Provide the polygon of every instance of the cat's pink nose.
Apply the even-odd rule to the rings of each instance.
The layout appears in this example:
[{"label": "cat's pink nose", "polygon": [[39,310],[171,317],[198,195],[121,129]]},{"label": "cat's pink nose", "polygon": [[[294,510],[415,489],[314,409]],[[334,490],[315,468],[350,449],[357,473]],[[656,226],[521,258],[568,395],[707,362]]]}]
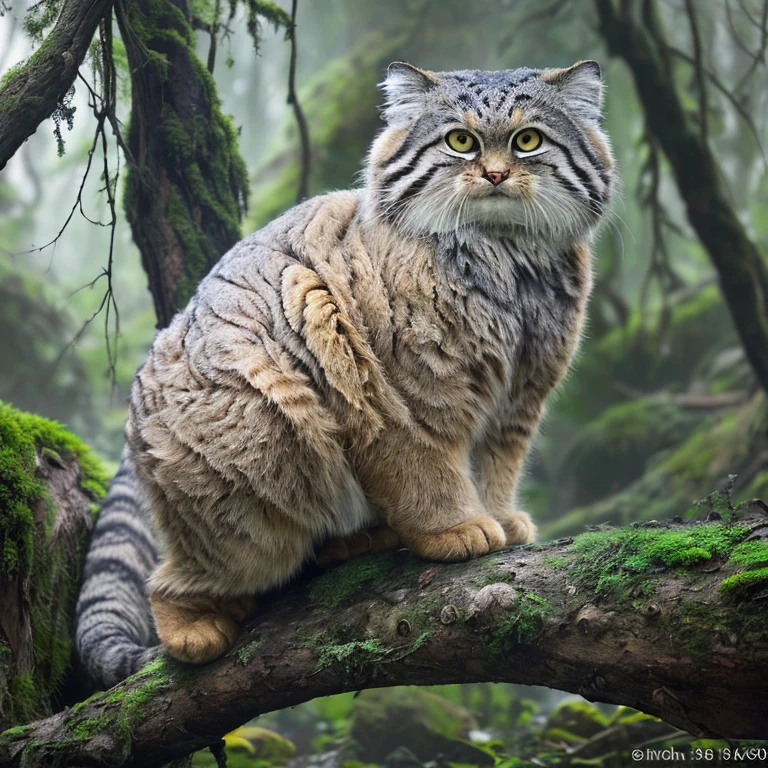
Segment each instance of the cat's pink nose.
[{"label": "cat's pink nose", "polygon": [[499,185],[502,182],[509,178],[510,171],[508,169],[502,172],[492,171],[484,171],[483,177],[489,181],[495,186]]}]

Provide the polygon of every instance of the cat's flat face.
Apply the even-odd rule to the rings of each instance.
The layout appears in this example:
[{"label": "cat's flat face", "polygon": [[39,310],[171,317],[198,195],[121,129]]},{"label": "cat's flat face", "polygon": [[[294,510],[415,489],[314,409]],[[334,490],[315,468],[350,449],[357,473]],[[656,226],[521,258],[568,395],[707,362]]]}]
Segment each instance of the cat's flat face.
[{"label": "cat's flat face", "polygon": [[539,236],[566,237],[582,234],[595,226],[610,199],[613,165],[609,145],[599,125],[602,86],[598,64],[588,61],[563,70],[530,70],[427,72],[399,63],[391,66],[383,86],[387,99],[385,116],[388,126],[373,145],[369,161],[369,185],[376,191],[381,212],[407,234],[445,233],[470,226],[490,230],[525,229]]}]

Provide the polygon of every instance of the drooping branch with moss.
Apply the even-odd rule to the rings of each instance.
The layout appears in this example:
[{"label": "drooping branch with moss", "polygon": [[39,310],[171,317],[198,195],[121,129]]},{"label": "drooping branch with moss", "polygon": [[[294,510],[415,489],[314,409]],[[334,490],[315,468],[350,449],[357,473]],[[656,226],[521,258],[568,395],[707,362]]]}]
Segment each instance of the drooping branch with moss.
[{"label": "drooping branch with moss", "polygon": [[[0,83],[0,169],[1,171],[26,139],[35,132],[41,122],[54,114],[72,87],[80,66],[86,55],[99,23],[111,9],[112,0],[65,0],[55,25],[38,49],[27,61],[10,69]],[[59,4],[52,3],[45,6],[59,10]]]},{"label": "drooping branch with moss", "polygon": [[462,564],[430,564],[403,551],[359,558],[296,585],[292,590],[265,603],[232,652],[210,665],[194,668],[161,657],[118,686],[43,721],[11,729],[0,737],[0,764],[9,766],[96,765],[108,755],[111,766],[158,766],[219,741],[222,735],[258,714],[287,707],[321,696],[373,687],[499,681],[544,685],[575,692],[589,699],[636,706],[694,734],[736,738],[763,737],[768,703],[768,649],[764,633],[768,610],[768,568],[768,520],[758,504],[728,523],[731,510],[727,496],[716,494],[709,499],[712,520],[646,524],[589,533],[543,545],[517,547]]}]

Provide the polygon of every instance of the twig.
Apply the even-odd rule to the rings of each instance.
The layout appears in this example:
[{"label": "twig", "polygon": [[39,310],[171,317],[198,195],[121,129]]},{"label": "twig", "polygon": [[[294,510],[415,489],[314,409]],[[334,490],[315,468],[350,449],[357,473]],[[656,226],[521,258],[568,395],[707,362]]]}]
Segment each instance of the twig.
[{"label": "twig", "polygon": [[[116,74],[112,57],[112,41],[111,18],[106,18],[101,23],[99,29],[102,59],[100,93],[78,73],[78,77],[85,84],[90,96],[90,106],[96,119],[96,128],[87,163],[75,201],[65,222],[54,239],[50,243],[27,252],[40,251],[58,242],[77,209],[89,223],[110,228],[110,234],[107,265],[95,279],[72,292],[70,297],[87,287],[93,287],[101,278],[106,277],[107,287],[98,308],[86,319],[72,339],[65,345],[51,364],[47,376],[52,377],[69,350],[75,346],[95,318],[104,311],[104,333],[108,364],[107,370],[113,389],[117,386],[117,341],[120,331],[120,315],[114,292],[113,277],[115,235],[118,220],[116,206],[116,187],[119,176],[119,153],[117,160],[118,166],[115,175],[111,173],[109,161],[109,148],[106,127],[107,121],[116,129],[116,119],[114,115],[116,92]],[[82,195],[99,139],[101,144],[104,186],[100,191],[105,192],[110,213],[110,220],[106,222],[95,221],[86,214],[83,208]],[[114,337],[110,338],[110,322],[113,318]],[[116,133],[120,145],[119,127]]]},{"label": "twig", "polygon": [[685,0],[686,12],[688,17],[694,56],[694,68],[699,94],[699,119],[702,141],[706,141],[708,136],[708,99],[700,33],[695,9],[692,0]]},{"label": "twig", "polygon": [[309,132],[306,120],[296,95],[295,82],[297,52],[296,35],[296,17],[298,0],[292,0],[291,19],[291,24],[288,30],[288,35],[291,46],[288,92],[287,103],[292,106],[297,123],[301,142],[301,175],[296,199],[297,203],[309,196],[309,179],[311,158]]},{"label": "twig", "polygon": [[219,23],[219,18],[221,7],[221,0],[216,0],[213,16],[209,32],[210,34],[210,44],[207,61],[207,68],[210,74],[213,74],[217,49],[217,38]]},{"label": "twig", "polygon": [[[760,137],[759,133],[751,117],[744,107],[734,96],[731,92],[710,69],[706,69],[706,74],[714,86],[724,95],[747,125],[751,132],[758,148],[762,156],[764,164],[768,165],[768,161]],[[687,53],[673,46],[668,46],[668,49],[671,54],[695,67],[695,60]]]},{"label": "twig", "polygon": [[752,61],[748,69],[740,79],[734,90],[737,93],[741,91],[757,68],[761,63],[765,66],[766,60],[765,56],[768,45],[768,0],[764,0],[762,7],[762,12],[760,21],[754,20],[744,7],[740,1],[740,6],[745,15],[760,31],[760,41],[758,50],[753,54],[751,54]]}]

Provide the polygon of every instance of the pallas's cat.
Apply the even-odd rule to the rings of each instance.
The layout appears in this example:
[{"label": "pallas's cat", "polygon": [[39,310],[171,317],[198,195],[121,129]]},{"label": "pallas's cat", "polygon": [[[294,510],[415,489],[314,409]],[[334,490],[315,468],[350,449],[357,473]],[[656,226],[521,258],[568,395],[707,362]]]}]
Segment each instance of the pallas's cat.
[{"label": "pallas's cat", "polygon": [[[364,188],[319,196],[297,206],[232,248],[201,283],[191,302],[157,338],[133,385],[128,428],[128,452],[108,498],[90,551],[79,611],[78,646],[91,673],[109,683],[126,674],[141,660],[152,633],[141,584],[150,569],[149,590],[158,638],[174,657],[202,663],[226,652],[259,594],[289,579],[314,555],[324,564],[369,551],[404,546],[426,559],[458,561],[533,539],[537,529],[515,502],[515,485],[548,394],[562,380],[578,343],[591,281],[590,246],[611,194],[613,164],[608,142],[600,126],[601,84],[599,65],[586,60],[566,69],[429,72],[399,62],[390,66],[385,83],[385,127],[370,147]],[[154,534],[140,517],[140,507],[149,511]],[[154,536],[160,540],[162,557],[156,566]]]}]

